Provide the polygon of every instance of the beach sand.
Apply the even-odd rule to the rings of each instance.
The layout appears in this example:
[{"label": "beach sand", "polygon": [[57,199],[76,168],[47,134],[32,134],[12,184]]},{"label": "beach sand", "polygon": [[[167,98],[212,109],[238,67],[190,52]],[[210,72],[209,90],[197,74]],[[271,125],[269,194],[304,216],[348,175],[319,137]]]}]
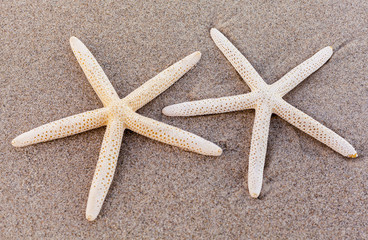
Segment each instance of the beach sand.
[{"label": "beach sand", "polygon": [[[36,4],[32,0],[0,2],[1,27],[0,67],[0,239],[44,238],[49,239],[238,239],[275,238],[312,239],[331,238],[368,239],[368,149],[367,125],[368,113],[368,4],[366,0],[334,1],[171,1],[123,1],[49,1]],[[125,96],[165,68],[195,51],[202,51],[202,58],[197,66],[161,95],[138,111],[142,115],[168,123],[199,135],[221,146],[224,151],[221,157],[208,157],[185,151],[147,138],[127,130],[124,136],[114,179],[99,217],[92,223],[85,219],[86,203],[105,128],[98,129],[62,139],[21,148],[14,148],[10,141],[19,134],[45,123],[102,106],[73,55],[69,42],[70,36],[76,36],[91,50],[121,97]],[[267,83],[272,84],[294,67],[324,47],[331,45],[334,49],[334,56],[324,66],[284,97],[288,102],[327,126],[349,141],[357,150],[359,157],[355,159],[345,158],[278,117],[272,116],[269,136],[263,187],[259,199],[250,198],[247,187],[248,159],[254,114],[253,110],[199,117],[166,117],[161,112],[162,108],[173,103],[246,93],[250,91],[248,87],[212,41],[209,32],[212,27],[219,29],[249,60]]]}]

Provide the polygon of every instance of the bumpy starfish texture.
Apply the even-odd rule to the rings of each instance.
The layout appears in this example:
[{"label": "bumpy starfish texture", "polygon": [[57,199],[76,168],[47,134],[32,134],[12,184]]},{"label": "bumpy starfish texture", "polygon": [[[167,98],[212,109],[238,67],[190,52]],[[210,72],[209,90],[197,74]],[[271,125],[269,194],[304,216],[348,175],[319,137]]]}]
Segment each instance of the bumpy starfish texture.
[{"label": "bumpy starfish texture", "polygon": [[199,60],[201,56],[200,52],[195,52],[176,63],[160,73],[124,98],[120,99],[104,72],[91,53],[81,41],[71,36],[70,43],[73,51],[87,78],[95,91],[103,103],[104,107],[65,118],[46,124],[22,134],[12,141],[13,146],[20,147],[64,137],[83,132],[92,129],[107,125],[97,165],[89,194],[86,211],[86,218],[91,221],[98,216],[114,175],[124,130],[127,128],[140,134],[158,141],[201,154],[216,156],[221,155],[222,149],[216,145],[196,135],[177,128],[140,115],[135,112],[160,94],[173,84],[196,64]]},{"label": "bumpy starfish texture", "polygon": [[353,147],[344,139],[331,130],[304,113],[292,106],[281,98],[319,68],[332,56],[332,47],[326,47],[304,62],[293,69],[278,81],[271,85],[266,84],[266,83],[248,61],[231,43],[225,36],[216,29],[211,29],[211,35],[215,43],[251,89],[250,93],[234,96],[188,102],[172,105],[164,108],[162,112],[166,115],[171,116],[190,116],[221,113],[248,109],[252,108],[256,110],[249,157],[248,188],[252,197],[257,198],[261,191],[270,120],[273,113],[276,114],[296,127],[320,141],[339,153],[345,156],[353,158],[357,157],[357,153]]}]

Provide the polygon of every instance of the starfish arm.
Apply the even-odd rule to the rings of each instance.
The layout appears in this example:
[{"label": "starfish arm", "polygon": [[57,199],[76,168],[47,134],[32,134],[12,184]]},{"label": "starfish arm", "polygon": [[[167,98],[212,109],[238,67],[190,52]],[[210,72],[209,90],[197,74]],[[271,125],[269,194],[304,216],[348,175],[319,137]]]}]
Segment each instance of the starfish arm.
[{"label": "starfish arm", "polygon": [[86,112],[68,117],[46,124],[31,130],[22,134],[18,136],[12,141],[12,145],[16,147],[21,147],[31,145],[36,143],[49,141],[55,139],[61,138],[79,133],[106,125],[107,118],[108,116],[106,108],[101,108],[95,110]]},{"label": "starfish arm", "polygon": [[70,40],[71,47],[75,56],[83,70],[88,80],[102,102],[104,106],[107,106],[111,101],[115,100],[119,100],[118,94],[116,92],[108,78],[99,64],[92,54],[87,48],[80,40],[75,37],[71,37]]},{"label": "starfish arm", "polygon": [[314,119],[291,105],[284,100],[280,99],[277,103],[274,108],[274,112],[282,118],[301,130],[306,133],[323,143],[344,156],[353,158],[357,157],[357,153],[353,146],[340,136]]},{"label": "starfish arm", "polygon": [[140,115],[136,113],[132,113],[129,117],[126,118],[125,122],[128,128],[133,131],[150,138],[164,143],[182,148],[186,150],[195,152],[200,154],[212,156],[217,156],[221,155],[222,149],[213,143],[206,140],[196,135],[183,130],[163,123]]},{"label": "starfish arm", "polygon": [[250,63],[240,52],[223,34],[213,27],[210,32],[211,36],[215,43],[229,61],[251,89],[252,90],[259,89],[267,85],[261,77]]},{"label": "starfish arm", "polygon": [[198,101],[186,102],[172,105],[165,107],[162,111],[164,115],[171,116],[192,116],[222,113],[248,109],[253,108],[255,103],[257,99],[257,94],[253,92],[250,93],[234,96],[211,99],[200,100]]},{"label": "starfish arm", "polygon": [[89,194],[86,211],[86,216],[87,220],[91,221],[95,220],[99,213],[112,181],[115,170],[117,163],[119,153],[123,135],[124,129],[125,131],[124,123],[117,119],[111,119],[108,124],[106,130],[103,140],[97,165],[94,175]]},{"label": "starfish arm", "polygon": [[201,52],[197,51],[177,62],[154,77],[135,90],[131,93],[125,98],[132,109],[135,111],[137,110],[155,98],[168,88],[183,76],[187,72],[199,61],[201,57]]},{"label": "starfish arm", "polygon": [[252,136],[251,145],[249,156],[248,184],[248,188],[251,196],[255,198],[259,196],[262,187],[263,175],[266,153],[268,136],[269,132],[269,128],[272,111],[271,107],[267,104],[262,104],[257,106],[256,110]]},{"label": "starfish arm", "polygon": [[293,69],[285,75],[278,81],[274,83],[271,87],[282,96],[286,94],[294,88],[305,79],[317,70],[327,62],[331,57],[333,53],[332,47],[325,47],[314,55]]}]

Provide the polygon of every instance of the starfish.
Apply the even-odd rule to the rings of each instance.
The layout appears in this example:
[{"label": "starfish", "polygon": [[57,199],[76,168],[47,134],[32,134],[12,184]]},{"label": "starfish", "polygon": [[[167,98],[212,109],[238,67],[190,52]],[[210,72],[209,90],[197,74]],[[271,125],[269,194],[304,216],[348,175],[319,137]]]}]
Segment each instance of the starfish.
[{"label": "starfish", "polygon": [[162,111],[165,115],[172,116],[191,116],[222,113],[227,112],[249,109],[256,109],[249,157],[248,188],[251,196],[257,198],[261,192],[267,144],[271,114],[276,114],[293,125],[331,148],[344,156],[353,158],[357,157],[357,152],[346,140],[311,117],[291,105],[281,98],[301,82],[324,64],[332,55],[333,51],[331,47],[325,47],[310,58],[290,71],[278,81],[270,85],[265,82],[249,62],[223,34],[216,29],[212,28],[210,33],[215,43],[251,89],[250,93],[234,96],[188,102],[173,105],[165,107]]},{"label": "starfish", "polygon": [[16,147],[20,147],[64,137],[107,125],[106,131],[104,136],[100,153],[89,194],[86,210],[86,218],[90,221],[95,220],[100,211],[111,183],[115,170],[124,130],[127,128],[135,132],[158,141],[175,146],[204,155],[218,156],[222,154],[222,149],[216,145],[196,135],[177,128],[137,114],[136,111],[156,97],[177,81],[182,76],[194,66],[199,60],[201,56],[201,52],[195,52],[174,64],[151,79],[124,98],[120,99],[118,95],[100,66],[92,54],[82,42],[75,37],[71,37],[70,40],[71,47],[88,80],[105,107],[68,117],[46,124],[22,134],[17,137],[12,141],[12,145]]}]

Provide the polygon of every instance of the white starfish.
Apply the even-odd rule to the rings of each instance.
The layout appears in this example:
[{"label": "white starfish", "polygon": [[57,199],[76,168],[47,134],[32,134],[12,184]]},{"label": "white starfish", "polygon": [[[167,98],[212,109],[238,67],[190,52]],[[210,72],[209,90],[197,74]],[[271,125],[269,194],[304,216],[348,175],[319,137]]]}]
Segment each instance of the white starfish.
[{"label": "white starfish", "polygon": [[211,29],[211,36],[216,44],[251,89],[250,93],[234,96],[188,102],[172,105],[164,108],[162,112],[166,115],[171,116],[190,116],[221,113],[254,108],[256,111],[253,129],[249,159],[248,186],[251,196],[255,198],[259,196],[262,185],[263,174],[269,129],[270,120],[272,113],[276,114],[296,127],[320,141],[339,153],[345,156],[353,158],[358,157],[355,149],[344,139],[331,130],[304,113],[292,106],[281,98],[324,64],[332,55],[332,47],[326,47],[304,62],[290,71],[278,81],[271,85],[266,84],[249,62],[231,43],[225,36],[216,29]]},{"label": "white starfish", "polygon": [[134,112],[163,92],[194,66],[199,60],[201,56],[200,52],[195,52],[160,73],[124,98],[120,99],[104,72],[91,53],[81,41],[74,37],[71,37],[70,42],[73,51],[87,78],[95,91],[103,103],[104,107],[65,118],[46,124],[22,134],[12,141],[13,146],[20,147],[64,137],[107,125],[107,128],[103,140],[99,158],[97,164],[90,191],[86,211],[86,218],[91,221],[95,219],[99,213],[111,183],[117,163],[118,155],[124,131],[127,128],[140,134],[158,141],[201,154],[217,156],[222,154],[222,149],[216,145],[196,135],[177,128],[140,115]]}]

